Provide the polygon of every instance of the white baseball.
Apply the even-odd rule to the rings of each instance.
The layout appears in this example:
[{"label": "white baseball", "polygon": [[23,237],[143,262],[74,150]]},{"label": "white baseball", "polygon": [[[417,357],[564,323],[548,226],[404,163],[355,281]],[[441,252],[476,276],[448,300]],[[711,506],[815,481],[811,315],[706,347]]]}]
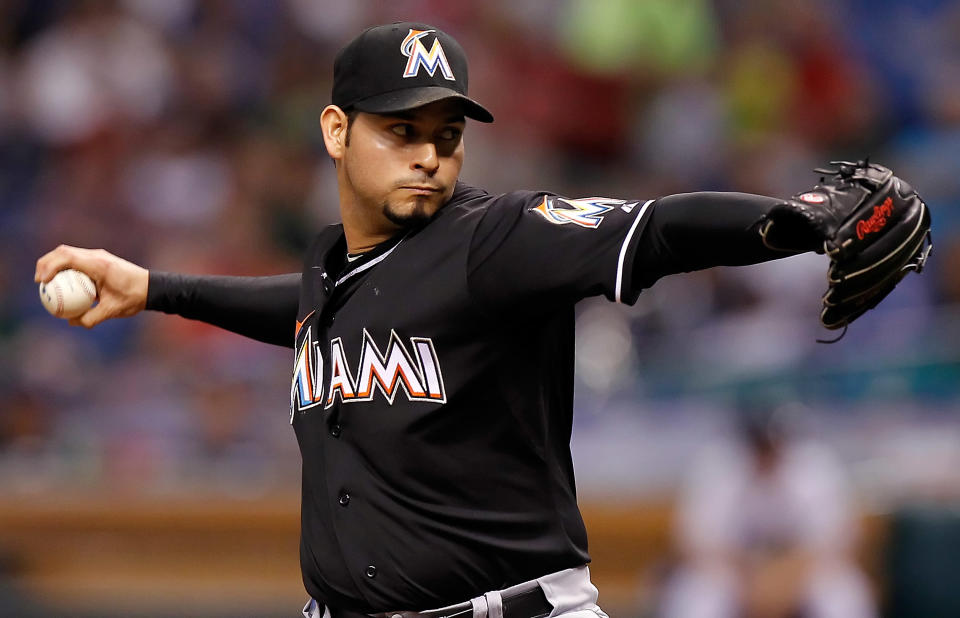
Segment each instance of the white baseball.
[{"label": "white baseball", "polygon": [[49,283],[40,283],[39,290],[42,303],[49,313],[59,318],[70,319],[81,315],[96,301],[97,293],[96,287],[92,279],[84,273],[73,269],[67,269],[57,273]]}]

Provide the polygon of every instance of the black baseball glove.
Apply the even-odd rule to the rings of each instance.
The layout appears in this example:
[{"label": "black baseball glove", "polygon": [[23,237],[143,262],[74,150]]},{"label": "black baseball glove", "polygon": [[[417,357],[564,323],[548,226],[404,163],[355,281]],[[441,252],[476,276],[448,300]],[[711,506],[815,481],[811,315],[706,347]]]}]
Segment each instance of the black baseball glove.
[{"label": "black baseball glove", "polygon": [[760,230],[764,243],[770,248],[791,251],[813,250],[827,255],[831,260],[828,275],[828,289],[823,297],[822,324],[830,330],[845,327],[861,315],[876,306],[909,271],[921,271],[932,249],[929,209],[913,188],[885,167],[865,161],[855,162],[834,161],[838,169],[816,169],[822,176],[819,184],[809,191],[795,195],[772,208],[761,223]]}]

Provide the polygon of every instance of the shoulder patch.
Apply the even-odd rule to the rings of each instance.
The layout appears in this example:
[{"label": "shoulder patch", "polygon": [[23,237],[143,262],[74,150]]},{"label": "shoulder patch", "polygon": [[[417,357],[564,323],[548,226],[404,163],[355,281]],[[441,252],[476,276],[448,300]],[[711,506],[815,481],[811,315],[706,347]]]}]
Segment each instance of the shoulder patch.
[{"label": "shoulder patch", "polygon": [[530,209],[540,214],[548,221],[558,225],[573,224],[587,228],[597,228],[603,220],[605,214],[617,207],[627,203],[623,200],[597,197],[570,199],[553,196],[545,196],[540,204]]}]

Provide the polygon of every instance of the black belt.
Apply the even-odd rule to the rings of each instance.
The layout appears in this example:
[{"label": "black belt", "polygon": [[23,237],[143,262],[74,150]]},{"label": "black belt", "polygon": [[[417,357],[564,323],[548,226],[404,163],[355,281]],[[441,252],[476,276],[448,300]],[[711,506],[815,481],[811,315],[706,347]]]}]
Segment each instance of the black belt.
[{"label": "black belt", "polygon": [[[508,593],[502,595],[502,612],[503,618],[545,618],[552,612],[553,607],[545,596],[541,588],[538,586],[533,589],[512,594]],[[368,615],[352,611],[328,607],[332,618],[369,618]],[[472,610],[466,609],[463,618],[472,617]],[[452,617],[461,618],[455,611]]]},{"label": "black belt", "polygon": [[535,587],[537,588],[510,596],[504,595],[502,598],[503,610],[503,618],[542,618],[547,616],[552,612],[553,608],[552,604],[547,600],[540,586]]}]

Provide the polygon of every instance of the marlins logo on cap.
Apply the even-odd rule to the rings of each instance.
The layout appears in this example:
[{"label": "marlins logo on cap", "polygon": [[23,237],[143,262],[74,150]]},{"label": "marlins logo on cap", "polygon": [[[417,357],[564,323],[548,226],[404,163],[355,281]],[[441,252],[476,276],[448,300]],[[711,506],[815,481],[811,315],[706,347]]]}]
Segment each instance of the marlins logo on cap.
[{"label": "marlins logo on cap", "polygon": [[421,66],[426,69],[430,76],[434,76],[438,67],[439,67],[444,78],[448,80],[454,81],[455,77],[440,42],[439,38],[435,36],[432,46],[428,52],[421,39],[436,31],[432,29],[424,30],[409,29],[409,32],[402,42],[400,48],[402,54],[409,58],[403,76],[405,78],[414,77],[418,75]]},{"label": "marlins logo on cap", "polygon": [[465,117],[485,122],[493,122],[493,115],[481,105],[467,96],[469,76],[466,53],[455,39],[435,26],[416,22],[402,22],[369,28],[349,42],[337,55],[334,64],[332,103],[344,110],[352,109],[367,113],[386,114],[415,109],[438,101],[449,100],[457,102]]}]

